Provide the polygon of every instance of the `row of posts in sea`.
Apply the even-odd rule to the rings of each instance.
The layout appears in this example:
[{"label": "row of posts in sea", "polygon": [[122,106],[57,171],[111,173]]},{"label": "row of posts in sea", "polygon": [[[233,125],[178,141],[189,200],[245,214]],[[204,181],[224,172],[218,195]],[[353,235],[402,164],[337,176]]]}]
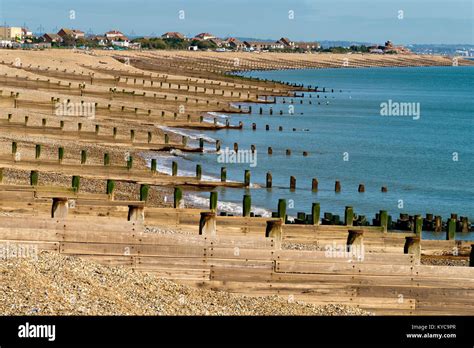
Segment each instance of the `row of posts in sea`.
[{"label": "row of posts in sea", "polygon": [[[273,107],[270,106],[266,111],[263,107],[259,107],[258,112],[259,115],[263,115],[263,114],[268,112],[268,115],[272,115],[275,113],[281,115],[285,113],[283,110],[279,110],[278,112],[273,110]],[[242,112],[244,113],[251,114],[253,109],[251,105],[247,106],[246,110],[242,108],[242,105],[238,105],[238,109]],[[292,98],[288,103],[289,107],[293,106],[298,104],[296,102],[295,104],[293,99]],[[312,106],[313,102],[312,100],[308,100],[307,104]],[[302,105],[304,104],[304,100],[302,99],[301,98],[299,104]],[[282,100],[282,104],[286,104],[286,100],[284,97]],[[317,101],[317,104],[320,105],[322,104],[321,101]],[[322,103],[329,104],[329,100]],[[294,114],[294,110],[288,113],[290,114]],[[327,96],[324,96],[324,99],[328,99]],[[319,97],[321,96],[317,95],[317,99],[321,98]],[[275,103],[275,99],[274,99],[272,103]]]},{"label": "row of posts in sea", "polygon": [[[286,81],[282,81],[272,80],[256,77],[247,77],[248,79],[258,81],[268,82],[277,83],[295,88],[295,89],[302,90],[306,89],[307,91],[318,92],[326,92],[326,90],[330,90],[325,88],[327,87],[321,87],[323,88],[318,90],[319,86],[308,85],[306,86],[302,83],[293,83]],[[331,89],[332,92],[334,92],[334,89]]]},{"label": "row of posts in sea", "polygon": [[[245,187],[250,187],[251,183],[251,170],[244,170],[244,178],[243,183]],[[265,188],[270,189],[273,187],[273,176],[271,172],[267,172],[265,182]],[[178,176],[178,162],[172,160],[171,167],[171,176]],[[295,191],[297,187],[296,182],[296,176],[290,176],[289,181],[289,188],[291,191]],[[312,178],[311,183],[311,191],[316,192],[319,190],[319,182],[317,178]],[[220,174],[221,182],[227,182],[227,167],[221,167]],[[342,185],[340,180],[335,180],[334,187],[334,192],[338,193],[342,191]],[[196,164],[196,176],[200,181],[202,177],[202,164]],[[365,185],[362,183],[358,185],[358,193],[365,193]],[[156,171],[156,159],[152,159],[152,163],[151,167],[152,171]],[[388,193],[388,187],[386,186],[381,186],[381,193]],[[304,157],[308,154],[303,153]]]}]

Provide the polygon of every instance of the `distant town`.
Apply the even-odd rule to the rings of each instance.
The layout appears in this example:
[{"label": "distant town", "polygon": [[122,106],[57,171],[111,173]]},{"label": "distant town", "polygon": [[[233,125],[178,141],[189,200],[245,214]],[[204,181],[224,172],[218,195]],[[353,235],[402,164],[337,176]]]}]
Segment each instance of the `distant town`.
[{"label": "distant town", "polygon": [[390,41],[386,41],[383,45],[360,43],[362,44],[334,43],[322,45],[316,41],[307,42],[291,40],[285,36],[277,40],[240,39],[235,37],[220,38],[210,33],[203,32],[191,37],[187,37],[183,34],[178,32],[166,32],[159,36],[129,37],[119,30],[111,30],[100,35],[92,34],[87,34],[83,31],[78,29],[62,28],[56,33],[35,34],[27,28],[19,27],[1,26],[0,31],[0,48],[23,49],[68,48],[116,50],[141,50],[158,49],[187,50],[196,51],[201,50],[222,52],[229,51],[264,52],[285,52],[304,53],[317,52],[350,53],[395,54],[438,54],[468,56],[474,56],[474,51],[473,47],[463,48],[454,48],[449,45],[440,49],[439,46],[423,45],[411,45],[410,48],[399,45],[395,45]]}]

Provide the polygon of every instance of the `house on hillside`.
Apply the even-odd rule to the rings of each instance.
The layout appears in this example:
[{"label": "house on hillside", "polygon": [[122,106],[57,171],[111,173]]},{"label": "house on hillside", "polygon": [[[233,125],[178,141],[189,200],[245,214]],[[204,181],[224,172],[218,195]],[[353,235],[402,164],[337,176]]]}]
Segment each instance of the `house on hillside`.
[{"label": "house on hillside", "polygon": [[130,41],[123,33],[117,30],[113,30],[106,32],[104,35],[108,41]]},{"label": "house on hillside", "polygon": [[227,42],[219,38],[212,38],[208,40],[208,41],[216,45],[217,47],[222,48],[227,47]]},{"label": "house on hillside", "polygon": [[83,31],[74,29],[62,28],[58,31],[57,35],[58,35],[64,40],[65,37],[71,37],[77,40],[78,39],[85,38],[85,34]]},{"label": "house on hillside", "polygon": [[315,50],[320,48],[320,44],[317,42],[294,42],[293,44],[293,48],[297,49],[301,49],[305,51],[310,51]]},{"label": "house on hillside", "polygon": [[273,49],[284,49],[285,45],[279,41],[244,41],[245,48],[252,51],[275,50]]},{"label": "house on hillside", "polygon": [[376,54],[384,54],[384,50],[376,46],[374,47],[370,47],[369,49],[369,53]]},{"label": "house on hillside", "polygon": [[320,47],[319,43],[315,42],[295,42],[285,37],[282,37],[278,42],[282,43],[283,44],[285,49],[298,49],[306,51],[311,51],[320,48]]},{"label": "house on hillside", "polygon": [[195,39],[206,40],[214,39],[217,37],[209,33],[200,33],[195,36]]},{"label": "house on hillside", "polygon": [[90,40],[95,42],[98,46],[107,46],[108,41],[106,37],[105,36],[95,35],[90,37]]},{"label": "house on hillside", "polygon": [[114,46],[128,48],[130,45],[130,41],[128,37],[127,37],[121,32],[117,30],[113,30],[106,32],[104,35],[107,40],[107,42],[113,45]]},{"label": "house on hillside", "polygon": [[25,38],[32,38],[33,36],[33,32],[27,28],[21,28],[22,33],[22,37]]},{"label": "house on hillside", "polygon": [[178,32],[167,32],[162,35],[161,34],[161,38],[168,39],[179,39],[183,40],[186,39],[185,35],[182,34]]},{"label": "house on hillside", "polygon": [[282,43],[285,47],[286,48],[290,48],[290,49],[294,48],[295,44],[295,43],[289,40],[288,38],[282,37],[278,42]]},{"label": "house on hillside", "polygon": [[57,34],[53,33],[45,33],[42,37],[45,42],[50,43],[54,43],[58,44],[62,42],[63,40],[61,36]]},{"label": "house on hillside", "polygon": [[384,46],[380,48],[382,49],[384,53],[388,53],[405,54],[411,54],[412,52],[408,49],[403,46],[394,46],[393,43],[390,40],[386,41]]},{"label": "house on hillside", "polygon": [[227,46],[232,49],[235,50],[242,50],[246,47],[244,43],[241,41],[235,38],[229,38],[225,41],[227,41]]}]

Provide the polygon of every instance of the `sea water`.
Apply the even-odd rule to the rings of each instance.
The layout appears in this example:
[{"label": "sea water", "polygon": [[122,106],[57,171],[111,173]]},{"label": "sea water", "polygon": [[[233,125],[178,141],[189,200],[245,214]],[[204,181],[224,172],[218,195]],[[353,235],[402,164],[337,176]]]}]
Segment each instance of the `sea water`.
[{"label": "sea water", "polygon": [[[266,209],[258,211],[267,215],[276,210],[278,199],[285,198],[288,202],[288,214],[294,216],[300,211],[309,213],[313,202],[321,203],[321,212],[329,212],[343,216],[345,206],[353,206],[357,214],[365,215],[370,221],[379,210],[388,210],[395,221],[400,213],[441,215],[445,221],[453,212],[474,220],[474,104],[473,99],[474,67],[425,67],[421,68],[382,68],[258,71],[244,74],[249,76],[314,86],[321,90],[324,86],[327,92],[305,92],[304,98],[276,97],[276,104],[242,104],[242,109],[252,105],[252,114],[239,114],[217,115],[220,122],[228,116],[232,124],[244,123],[244,130],[226,130],[201,132],[193,137],[205,136],[208,143],[204,154],[179,154],[180,174],[194,175],[195,163],[201,163],[204,177],[218,180],[221,166],[227,167],[227,180],[243,181],[244,169],[251,169],[251,181],[264,187],[266,174],[270,171],[273,177],[273,189],[219,189],[219,201],[228,202],[228,207],[239,213],[243,194],[251,193],[253,206]],[[257,148],[257,165],[251,167],[250,163],[219,163],[217,154],[212,153],[214,139],[221,139],[223,149],[237,142],[240,149],[249,150],[252,143]],[[319,192],[311,192],[312,178],[318,178]],[[290,175],[296,178],[296,191],[289,191]],[[163,167],[169,168],[175,158],[161,159]],[[336,179],[342,183],[341,193],[333,192]],[[357,192],[360,183],[365,184],[365,193]],[[267,147],[272,147],[273,155],[267,155]],[[381,192],[381,186],[387,186],[388,192]],[[251,123],[256,123],[258,129],[252,130]],[[286,149],[291,149],[291,156],[285,154]],[[305,158],[302,151],[306,151],[310,154]],[[258,114],[261,106],[264,114]],[[269,115],[270,106],[274,115]],[[267,124],[271,130],[264,130]],[[280,125],[284,131],[277,131]]]}]

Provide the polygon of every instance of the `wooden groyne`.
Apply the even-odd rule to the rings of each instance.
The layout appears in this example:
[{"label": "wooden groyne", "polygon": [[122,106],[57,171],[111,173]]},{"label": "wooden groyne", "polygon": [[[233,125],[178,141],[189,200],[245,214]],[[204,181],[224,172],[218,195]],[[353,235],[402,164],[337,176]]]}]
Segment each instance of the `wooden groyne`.
[{"label": "wooden groyne", "polygon": [[[281,219],[218,216],[213,210],[205,211],[193,209],[169,208],[148,208],[143,201],[111,201],[107,194],[99,195],[81,194],[70,189],[0,185],[0,196],[18,198],[10,201],[1,200],[0,211],[9,210],[17,213],[21,212],[22,216],[0,216],[0,239],[2,243],[33,245],[39,249],[74,255],[106,264],[130,267],[138,271],[149,272],[187,284],[217,290],[222,290],[254,296],[266,294],[276,294],[293,300],[319,304],[332,303],[343,303],[367,309],[379,314],[404,314],[421,315],[472,314],[474,268],[420,265],[419,255],[432,247],[449,248],[454,241],[419,241],[411,234],[388,233],[378,229],[318,225],[308,228],[283,224]],[[285,248],[286,244],[296,240],[315,243],[321,249],[309,250],[294,250]],[[463,253],[473,247],[467,243],[458,243]],[[348,247],[347,252],[330,248],[334,245]],[[164,232],[169,229],[180,232],[171,234]],[[83,219],[93,212],[94,219]]]}]

